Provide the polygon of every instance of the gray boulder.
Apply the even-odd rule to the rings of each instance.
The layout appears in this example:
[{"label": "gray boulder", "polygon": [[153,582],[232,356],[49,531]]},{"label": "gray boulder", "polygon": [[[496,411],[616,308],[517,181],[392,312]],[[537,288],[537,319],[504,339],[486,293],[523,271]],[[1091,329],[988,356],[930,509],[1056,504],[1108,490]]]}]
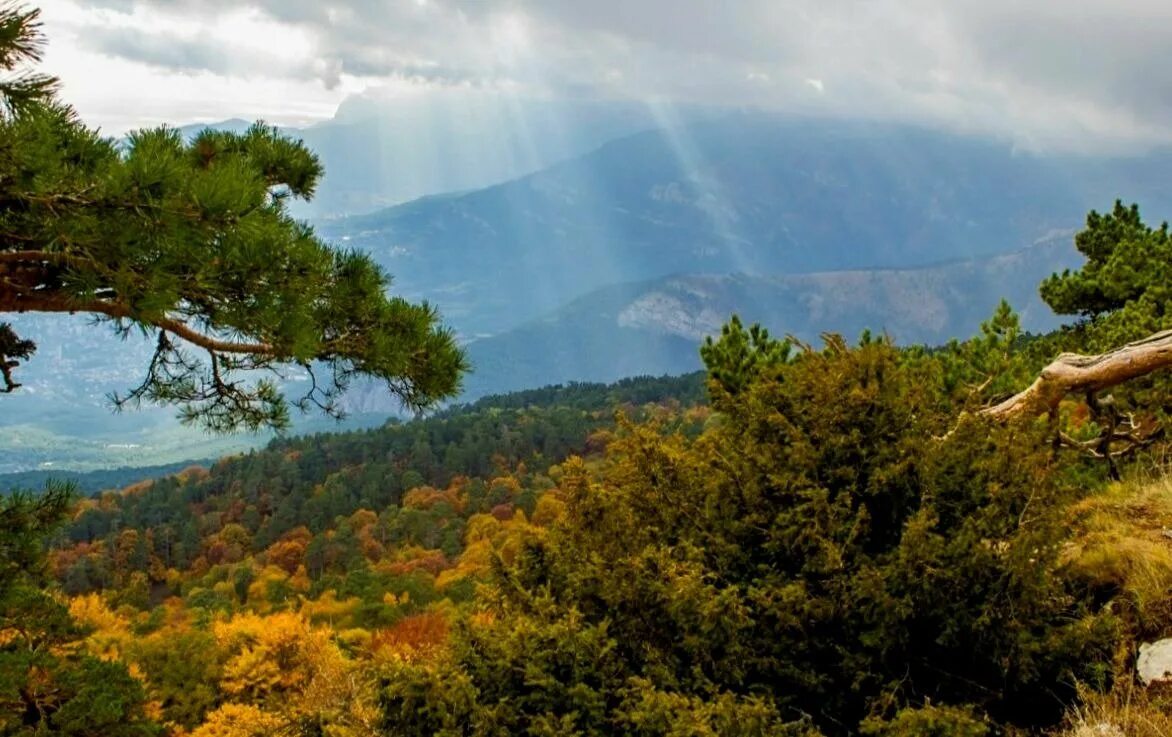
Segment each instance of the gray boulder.
[{"label": "gray boulder", "polygon": [[1136,667],[1138,675],[1142,683],[1147,686],[1162,682],[1172,681],[1172,639],[1163,639],[1153,643],[1145,643],[1140,646]]}]

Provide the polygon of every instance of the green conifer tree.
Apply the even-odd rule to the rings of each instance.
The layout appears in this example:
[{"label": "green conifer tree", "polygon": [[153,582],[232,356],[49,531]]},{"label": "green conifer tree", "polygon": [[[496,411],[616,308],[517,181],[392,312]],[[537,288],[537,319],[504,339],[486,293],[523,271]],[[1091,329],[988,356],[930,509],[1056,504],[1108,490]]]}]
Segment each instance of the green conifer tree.
[{"label": "green conifer tree", "polygon": [[[207,130],[188,142],[173,128],[133,132],[122,145],[85,126],[70,108],[56,99],[54,79],[27,70],[40,56],[42,42],[37,11],[0,6],[0,70],[10,75],[0,82],[0,313],[83,313],[95,316],[123,336],[138,331],[153,336],[156,345],[141,384],[114,400],[119,407],[146,402],[179,406],[182,418],[216,431],[288,425],[289,405],[271,371],[293,368],[310,373],[309,390],[292,404],[337,413],[337,398],[357,375],[378,378],[412,411],[456,395],[467,363],[451,332],[440,325],[435,308],[386,295],[389,278],[367,255],[331,248],[287,212],[289,198],[310,198],[323,172],[317,157],[301,144],[260,123],[241,134]],[[18,388],[16,369],[34,354],[35,344],[0,322],[0,393]]]}]

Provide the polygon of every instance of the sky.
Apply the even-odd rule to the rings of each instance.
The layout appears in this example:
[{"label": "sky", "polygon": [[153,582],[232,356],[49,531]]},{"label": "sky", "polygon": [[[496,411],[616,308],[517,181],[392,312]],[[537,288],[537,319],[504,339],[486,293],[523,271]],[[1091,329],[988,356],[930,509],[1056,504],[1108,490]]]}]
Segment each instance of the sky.
[{"label": "sky", "polygon": [[1012,139],[1024,148],[1088,151],[1136,149],[1172,143],[1172,2],[1162,0],[347,0],[40,0],[49,45],[43,67],[62,78],[64,96],[88,122],[111,134],[163,122],[181,124],[239,117],[300,126],[330,118],[343,99],[356,94],[387,100],[443,92],[562,98],[607,98],[774,109],[840,117],[901,120]]}]

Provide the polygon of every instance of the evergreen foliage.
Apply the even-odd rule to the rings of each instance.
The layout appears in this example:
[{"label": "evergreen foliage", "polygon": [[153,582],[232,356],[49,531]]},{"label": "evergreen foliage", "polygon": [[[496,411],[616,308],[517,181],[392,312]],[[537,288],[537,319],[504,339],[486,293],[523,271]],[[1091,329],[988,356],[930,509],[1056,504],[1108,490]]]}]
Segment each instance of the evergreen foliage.
[{"label": "evergreen foliage", "polygon": [[[154,336],[156,347],[142,383],[113,400],[119,408],[145,402],[178,405],[182,419],[218,431],[288,425],[288,405],[270,371],[294,370],[310,375],[309,389],[294,404],[337,413],[337,398],[358,375],[379,379],[412,410],[456,395],[467,361],[432,306],[385,295],[390,278],[365,254],[332,249],[287,213],[288,198],[310,198],[322,172],[318,159],[301,144],[260,123],[242,134],[207,130],[186,142],[175,129],[136,131],[123,146],[84,126],[68,107],[54,100],[48,79],[25,73],[0,86],[0,98],[11,113],[0,120],[0,312],[92,313],[122,335],[140,331]],[[13,73],[37,58],[40,42],[34,13],[8,6],[0,11],[0,68]],[[0,360],[6,392],[18,387],[13,371],[36,347],[0,324]]]},{"label": "evergreen foliage", "polygon": [[[387,681],[383,701],[389,733],[408,727],[417,710],[436,714],[435,734],[702,734],[857,733],[865,723],[877,734],[932,734],[952,727],[912,728],[915,724],[1040,724],[1060,718],[1062,684],[1105,681],[1115,622],[1060,572],[1063,508],[1080,495],[1077,482],[1054,459],[1044,435],[971,421],[939,440],[951,420],[939,362],[906,357],[881,339],[852,348],[833,336],[822,351],[807,349],[791,358],[782,344],[733,324],[706,350],[716,422],[695,441],[631,424],[611,447],[601,479],[571,463],[561,486],[569,495],[566,523],[499,568],[486,624],[457,631],[454,663],[426,663]],[[971,720],[955,710],[904,712],[933,704],[977,714]]]},{"label": "evergreen foliage", "polygon": [[1172,327],[1172,240],[1166,223],[1155,229],[1143,223],[1137,205],[1125,206],[1117,200],[1111,213],[1102,214],[1092,211],[1087,217],[1086,228],[1075,237],[1076,248],[1088,259],[1081,269],[1051,276],[1041,286],[1041,296],[1058,314],[1077,315],[1086,319],[1082,326],[1084,350],[1103,351]]}]

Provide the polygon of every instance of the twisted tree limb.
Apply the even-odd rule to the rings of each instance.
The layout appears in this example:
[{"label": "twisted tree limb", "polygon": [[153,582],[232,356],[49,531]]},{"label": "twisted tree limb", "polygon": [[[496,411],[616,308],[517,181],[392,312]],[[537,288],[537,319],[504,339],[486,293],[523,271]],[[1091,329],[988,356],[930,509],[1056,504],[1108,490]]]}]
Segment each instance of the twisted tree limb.
[{"label": "twisted tree limb", "polygon": [[1030,387],[996,405],[983,409],[980,414],[999,420],[1056,412],[1062,399],[1072,393],[1092,394],[1172,366],[1172,330],[1157,333],[1104,354],[1090,356],[1068,353],[1062,354],[1042,371]]}]

